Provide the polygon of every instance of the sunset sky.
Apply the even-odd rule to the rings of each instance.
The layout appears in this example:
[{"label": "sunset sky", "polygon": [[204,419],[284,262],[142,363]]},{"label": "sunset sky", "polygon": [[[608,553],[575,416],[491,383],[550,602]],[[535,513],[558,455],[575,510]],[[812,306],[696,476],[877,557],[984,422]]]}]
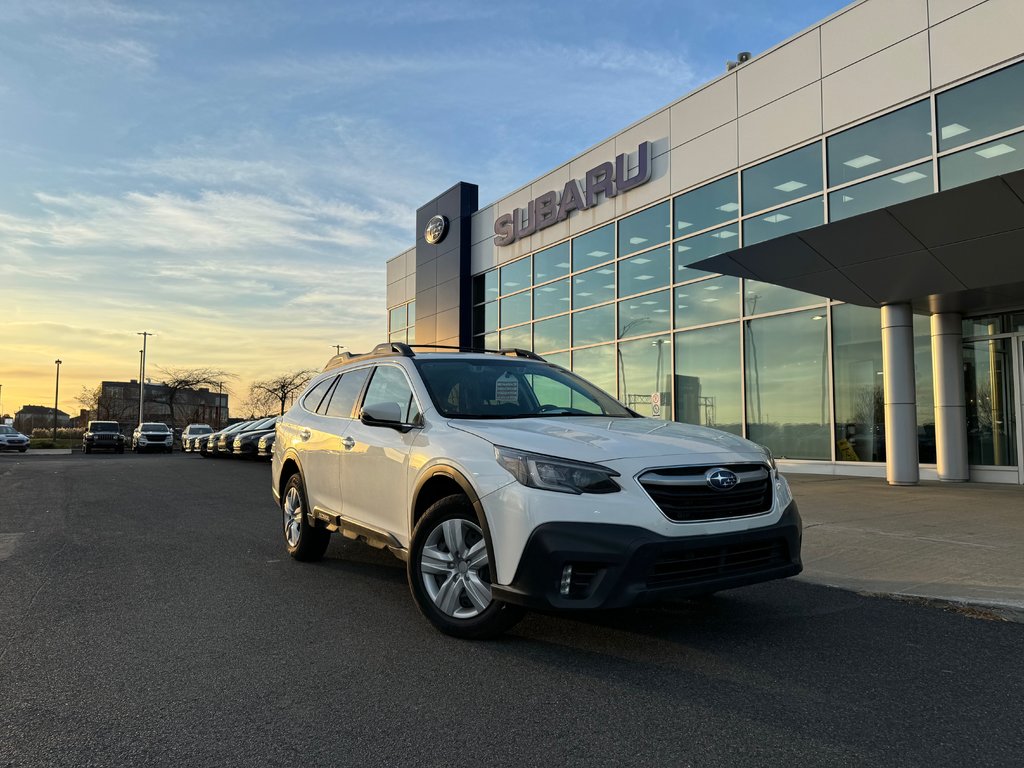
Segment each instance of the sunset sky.
[{"label": "sunset sky", "polygon": [[150,331],[147,375],[159,381],[159,367],[210,366],[234,372],[233,401],[244,399],[250,380],[323,364],[338,343],[360,351],[386,338],[384,261],[414,243],[414,209],[461,179],[479,184],[482,205],[500,197],[720,73],[738,50],[762,51],[847,4],[838,0],[699,0],[611,2],[302,2],[273,0],[125,2],[98,0],[3,0],[0,4],[0,378],[3,412],[12,414],[24,404],[53,404],[55,358],[61,366],[60,407],[74,416],[81,387],[138,377],[139,331]]}]

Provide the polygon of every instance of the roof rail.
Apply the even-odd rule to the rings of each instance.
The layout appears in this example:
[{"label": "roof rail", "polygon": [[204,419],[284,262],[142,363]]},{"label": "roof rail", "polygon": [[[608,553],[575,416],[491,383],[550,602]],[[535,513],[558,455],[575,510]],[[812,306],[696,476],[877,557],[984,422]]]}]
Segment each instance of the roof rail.
[{"label": "roof rail", "polygon": [[544,362],[544,358],[537,354],[531,351],[518,348],[503,348],[496,351],[499,354],[507,356],[521,357]]},{"label": "roof rail", "polygon": [[406,357],[414,357],[415,354],[410,346],[404,343],[398,342],[385,342],[375,346],[373,350],[367,354],[374,355],[380,355],[397,354]]}]

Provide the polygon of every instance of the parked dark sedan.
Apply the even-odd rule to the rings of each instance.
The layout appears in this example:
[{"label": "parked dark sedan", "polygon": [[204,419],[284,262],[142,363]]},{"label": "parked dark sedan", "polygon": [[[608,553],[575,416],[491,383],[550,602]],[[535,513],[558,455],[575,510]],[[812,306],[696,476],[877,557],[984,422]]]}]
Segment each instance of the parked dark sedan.
[{"label": "parked dark sedan", "polygon": [[275,429],[279,417],[273,416],[254,423],[247,429],[235,434],[231,446],[231,453],[235,456],[239,456],[247,458],[256,458],[259,440],[267,434],[272,434]]},{"label": "parked dark sedan", "polygon": [[205,446],[201,443],[200,448],[200,452],[204,457],[221,455],[225,455],[230,452],[230,447],[221,448],[222,442],[226,446],[231,445],[226,441],[231,439],[234,434],[241,431],[253,423],[252,421],[244,421],[229,426],[208,436],[205,442]]},{"label": "parked dark sedan", "polygon": [[265,434],[259,439],[257,449],[257,459],[271,460],[273,455],[273,449],[276,438],[276,431]]}]

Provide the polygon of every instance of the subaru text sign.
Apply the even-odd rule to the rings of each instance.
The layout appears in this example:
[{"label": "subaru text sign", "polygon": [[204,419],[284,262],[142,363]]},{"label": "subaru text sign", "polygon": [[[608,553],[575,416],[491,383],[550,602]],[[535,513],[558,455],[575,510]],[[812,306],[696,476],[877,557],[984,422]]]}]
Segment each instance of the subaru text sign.
[{"label": "subaru text sign", "polygon": [[505,246],[559,222],[566,220],[573,211],[589,209],[599,204],[598,196],[602,195],[604,200],[612,199],[619,194],[640,186],[651,179],[651,142],[640,142],[637,153],[637,166],[634,174],[629,176],[628,155],[624,153],[617,156],[615,163],[605,162],[588,171],[583,180],[572,179],[567,182],[560,194],[554,190],[543,194],[528,203],[526,209],[516,208],[513,212],[498,216],[494,226],[494,245]]}]

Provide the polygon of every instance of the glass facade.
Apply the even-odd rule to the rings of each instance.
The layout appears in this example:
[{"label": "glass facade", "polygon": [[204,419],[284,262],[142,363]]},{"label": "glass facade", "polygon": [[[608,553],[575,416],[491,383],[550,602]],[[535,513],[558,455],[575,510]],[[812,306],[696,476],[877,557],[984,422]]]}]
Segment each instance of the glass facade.
[{"label": "glass facade", "polygon": [[[791,459],[881,463],[886,460],[879,312],[755,280],[710,274],[691,266],[706,258],[945,189],[1024,167],[1024,64],[1019,64],[832,134],[681,193],[474,277],[474,335],[483,342],[534,349],[590,380],[642,414],[720,428],[765,444],[778,456]],[[1004,467],[1017,461],[1012,341],[992,333],[1024,332],[1024,311],[1015,327],[1010,315],[964,322],[965,342],[965,367],[972,463]],[[914,316],[914,342],[920,462],[934,464],[936,455],[929,318]]]}]

